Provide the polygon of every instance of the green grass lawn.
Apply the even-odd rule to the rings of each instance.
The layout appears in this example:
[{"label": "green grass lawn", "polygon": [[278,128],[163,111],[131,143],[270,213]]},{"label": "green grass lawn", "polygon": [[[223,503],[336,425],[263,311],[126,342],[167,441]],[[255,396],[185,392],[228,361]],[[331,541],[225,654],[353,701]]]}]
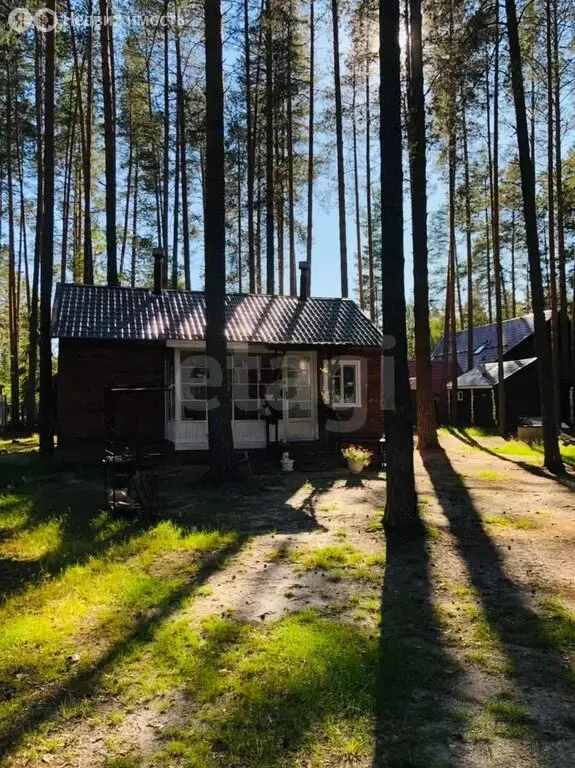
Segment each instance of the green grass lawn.
[{"label": "green grass lawn", "polygon": [[[74,750],[77,730],[102,734],[106,768],[147,768],[152,765],[197,768],[327,768],[334,766],[371,766],[376,750],[387,756],[383,764],[400,768],[446,768],[457,765],[445,746],[457,732],[470,743],[490,742],[499,737],[534,744],[539,726],[509,684],[514,671],[506,653],[506,643],[546,649],[572,660],[575,650],[574,617],[561,601],[548,596],[541,602],[541,622],[535,628],[519,610],[495,620],[479,588],[443,581],[438,600],[431,602],[430,551],[448,540],[438,527],[426,523],[428,535],[413,545],[387,547],[381,527],[381,509],[363,515],[359,526],[378,546],[367,554],[338,520],[329,543],[310,538],[273,550],[275,533],[270,532],[270,553],[259,572],[289,566],[293,571],[293,591],[309,576],[332,586],[341,610],[300,609],[277,620],[248,622],[225,610],[195,614],[195,608],[213,593],[208,577],[229,566],[236,552],[246,559],[257,534],[247,534],[232,503],[214,494],[213,508],[223,520],[227,504],[232,525],[196,522],[115,517],[102,506],[102,478],[97,469],[53,470],[39,459],[0,460],[0,757],[15,750],[31,764],[80,764]],[[172,719],[146,755],[128,741],[142,711]],[[460,698],[467,663],[502,684],[478,706]],[[487,531],[521,526],[523,522],[494,514],[483,519]],[[532,665],[538,686],[547,667],[537,658]],[[423,515],[432,506],[430,497],[420,498]],[[332,514],[336,504],[317,504]],[[189,487],[190,499],[200,493]]]},{"label": "green grass lawn", "polygon": [[[543,444],[528,444],[518,440],[508,440],[505,444],[494,448],[495,453],[505,456],[518,456],[532,460],[543,461]],[[565,445],[559,442],[560,450],[564,462],[571,465],[575,465],[575,445]]]},{"label": "green grass lawn", "polygon": [[[530,444],[514,439],[502,440],[494,431],[473,427],[463,428],[440,428],[439,433],[445,435],[451,434],[459,437],[464,441],[469,439],[477,444],[476,446],[470,445],[470,447],[476,447],[479,451],[482,447],[500,456],[518,457],[533,463],[543,463],[543,445],[535,443]],[[566,464],[575,466],[575,445],[570,444],[565,445],[560,440],[559,444],[561,456]]]},{"label": "green grass lawn", "polygon": [[25,437],[9,438],[0,438],[0,454],[5,452],[12,454],[25,453],[38,450],[39,444],[39,438],[37,434]]}]

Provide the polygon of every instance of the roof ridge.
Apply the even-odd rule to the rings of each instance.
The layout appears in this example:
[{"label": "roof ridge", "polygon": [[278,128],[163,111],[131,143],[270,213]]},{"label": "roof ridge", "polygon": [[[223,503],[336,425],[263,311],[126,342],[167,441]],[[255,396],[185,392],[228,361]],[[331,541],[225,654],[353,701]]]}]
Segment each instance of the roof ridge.
[{"label": "roof ridge", "polygon": [[[102,284],[89,284],[74,282],[63,282],[59,281],[56,285],[56,288],[64,289],[68,287],[86,289],[113,290],[139,291],[144,292],[153,293],[153,288],[148,286],[112,285]],[[250,297],[278,299],[285,300],[302,301],[301,297],[282,294],[256,293],[233,291],[226,291],[226,296],[241,297]],[[360,309],[357,303],[354,299],[349,297],[310,296],[303,300],[348,302]],[[163,293],[176,293],[190,295],[205,295],[205,290],[195,289],[174,288],[169,287],[161,289]]]}]

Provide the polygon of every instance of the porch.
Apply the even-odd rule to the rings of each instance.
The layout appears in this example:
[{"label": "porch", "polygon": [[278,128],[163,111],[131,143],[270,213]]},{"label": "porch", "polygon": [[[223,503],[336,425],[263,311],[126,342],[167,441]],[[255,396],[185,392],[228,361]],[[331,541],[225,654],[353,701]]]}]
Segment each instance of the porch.
[{"label": "porch", "polygon": [[[368,358],[348,354],[335,357],[333,348],[301,349],[271,349],[262,345],[242,345],[230,343],[228,359],[228,378],[232,409],[232,425],[235,449],[264,449],[272,444],[291,443],[307,443],[319,440],[322,432],[331,430],[326,425],[327,419],[346,425],[353,434],[365,428],[367,418],[368,390]],[[176,450],[208,450],[208,410],[212,405],[207,383],[222,375],[215,365],[213,371],[206,357],[204,342],[191,343],[169,342],[165,377],[167,384],[165,434]],[[332,432],[349,431],[335,427]],[[379,398],[378,386],[373,394]]]}]

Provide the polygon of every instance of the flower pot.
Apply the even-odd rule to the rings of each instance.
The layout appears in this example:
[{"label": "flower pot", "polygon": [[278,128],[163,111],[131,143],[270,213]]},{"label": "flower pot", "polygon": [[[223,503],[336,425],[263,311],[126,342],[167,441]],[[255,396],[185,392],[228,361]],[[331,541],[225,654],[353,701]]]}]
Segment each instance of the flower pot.
[{"label": "flower pot", "polygon": [[348,458],[348,467],[351,474],[358,475],[363,471],[364,465],[361,461],[354,461]]}]

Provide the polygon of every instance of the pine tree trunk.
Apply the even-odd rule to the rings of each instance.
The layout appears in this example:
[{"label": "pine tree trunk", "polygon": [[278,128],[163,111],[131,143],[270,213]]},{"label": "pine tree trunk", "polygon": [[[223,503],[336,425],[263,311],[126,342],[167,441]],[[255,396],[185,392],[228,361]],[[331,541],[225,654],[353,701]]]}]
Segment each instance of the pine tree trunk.
[{"label": "pine tree trunk", "polygon": [[344,163],[343,132],[343,116],[341,86],[339,45],[339,0],[331,0],[333,36],[335,103],[336,137],[337,159],[338,193],[339,224],[340,260],[341,284],[342,297],[348,297],[347,241],[346,224],[345,178]]},{"label": "pine tree trunk", "polygon": [[254,87],[252,130],[252,163],[254,170],[254,193],[255,197],[254,204],[256,209],[255,214],[256,218],[254,235],[255,265],[256,274],[255,281],[255,287],[256,293],[261,293],[262,289],[262,206],[262,132],[259,119],[260,113],[260,88],[262,69],[262,51],[265,39],[265,32],[266,0],[261,0],[259,16],[258,35],[258,41],[256,55],[256,69]]},{"label": "pine tree trunk", "polygon": [[136,283],[136,272],[137,238],[138,206],[138,192],[139,170],[138,158],[136,156],[134,175],[134,192],[133,201],[132,224],[131,260],[130,279],[130,283],[131,287],[135,287]]},{"label": "pine tree trunk", "polygon": [[[55,88],[55,30],[45,33],[44,121],[43,202],[42,231],[40,325],[40,452],[44,455],[52,455],[54,447],[54,406],[52,380],[52,355],[50,331],[54,250],[54,149],[55,129],[54,110]],[[47,8],[55,14],[56,0],[47,0]]]},{"label": "pine tree trunk", "polygon": [[455,250],[455,267],[456,277],[457,299],[457,305],[459,324],[460,329],[463,329],[465,326],[464,319],[463,306],[461,284],[461,275],[459,265],[459,260],[457,248]]},{"label": "pine tree trunk", "polygon": [[241,149],[240,140],[238,135],[236,152],[237,154],[237,260],[238,282],[238,290],[241,295],[243,286],[243,279],[242,244],[243,236],[242,213],[242,194]]},{"label": "pine tree trunk", "polygon": [[275,148],[276,168],[279,172],[277,180],[275,184],[276,206],[277,232],[277,260],[278,282],[278,295],[284,295],[284,275],[285,271],[284,248],[284,198],[283,175],[284,160],[283,155],[283,141],[280,146],[279,131],[277,121],[274,127],[275,139]]},{"label": "pine tree trunk", "polygon": [[[92,45],[93,44],[92,31],[89,24],[86,33],[87,80],[86,85],[86,106],[85,119],[80,111],[81,136],[85,136],[83,156],[84,233],[83,252],[83,279],[85,284],[92,284],[94,280],[92,237],[91,190],[92,162],[91,158],[92,144],[93,88]],[[92,15],[92,0],[88,0],[88,15]],[[83,99],[80,94],[80,108]]]},{"label": "pine tree trunk", "polygon": [[[164,77],[163,88],[163,171],[162,179],[163,183],[163,194],[162,241],[164,252],[164,267],[167,271],[168,265],[169,244],[168,237],[169,199],[169,171],[170,149],[170,113],[169,90],[169,35],[168,24],[164,25],[163,42],[163,73]],[[167,17],[169,9],[169,0],[164,0],[164,15]]]},{"label": "pine tree trunk", "polygon": [[233,472],[233,444],[230,396],[228,386],[227,347],[225,332],[226,274],[225,244],[226,240],[225,209],[225,161],[223,68],[220,0],[205,0],[206,114],[206,157],[205,266],[206,336],[206,355],[209,362],[218,372],[215,383],[210,386],[210,397],[217,400],[218,405],[208,409],[210,481],[218,486],[229,479]]},{"label": "pine tree trunk", "polygon": [[457,355],[456,320],[456,233],[455,229],[456,223],[456,203],[455,199],[456,189],[456,142],[454,116],[452,114],[449,142],[449,267],[451,278],[449,282],[450,289],[449,298],[449,338],[451,346],[451,364],[450,379],[452,383],[451,394],[450,423],[456,426],[458,421],[457,396],[458,361]]},{"label": "pine tree trunk", "polygon": [[500,56],[499,27],[499,4],[496,2],[496,40],[494,70],[494,117],[493,140],[493,207],[492,212],[494,281],[495,286],[496,323],[498,376],[498,430],[500,435],[505,437],[507,433],[506,404],[504,376],[504,365],[502,291],[502,276],[500,246],[500,218],[499,195],[499,60]]},{"label": "pine tree trunk", "polygon": [[24,144],[21,133],[20,126],[19,111],[17,98],[15,98],[14,120],[15,124],[15,136],[16,158],[18,173],[18,182],[20,202],[20,236],[22,241],[24,266],[25,271],[26,303],[26,308],[28,316],[30,316],[31,304],[27,236],[26,205],[24,190],[24,169],[23,164],[24,148]]},{"label": "pine tree trunk", "polygon": [[257,192],[256,215],[255,240],[256,270],[256,293],[261,294],[262,290],[262,177],[263,171],[262,166],[261,153],[258,152],[257,173]]},{"label": "pine tree trunk", "polygon": [[[85,285],[94,283],[92,246],[91,235],[91,135],[92,101],[92,31],[89,24],[86,30],[86,49],[81,64],[79,63],[75,30],[72,24],[70,35],[76,87],[77,108],[79,116],[80,140],[83,168],[84,202],[84,273],[83,277]],[[85,60],[87,60],[86,94],[82,94],[82,84]],[[67,0],[68,15],[72,15],[71,1]],[[91,15],[92,4],[90,0],[88,13]],[[84,98],[86,102],[86,113],[84,113]]]},{"label": "pine tree trunk", "polygon": [[183,257],[184,265],[184,286],[186,290],[191,290],[191,265],[189,219],[188,190],[187,151],[187,135],[182,60],[179,30],[176,30],[175,40],[177,80],[177,107],[179,118],[179,145],[180,159],[181,185],[182,213]]},{"label": "pine tree trunk", "polygon": [[271,0],[266,0],[266,7],[265,22],[266,26],[265,35],[266,67],[266,293],[272,296],[275,292],[274,228],[274,204],[275,200],[274,183],[274,128],[273,111],[274,107],[273,90],[273,37]]},{"label": "pine tree trunk", "polygon": [[414,292],[415,350],[417,386],[416,394],[418,447],[420,451],[438,449],[435,408],[433,396],[430,351],[429,295],[428,272],[427,215],[426,146],[425,108],[422,40],[422,21],[421,0],[409,0],[410,36],[410,80],[407,91],[408,105],[408,143],[410,167]]},{"label": "pine tree trunk", "polygon": [[244,48],[245,70],[246,122],[246,174],[248,249],[249,293],[256,293],[255,245],[254,218],[254,164],[252,114],[251,71],[251,59],[249,25],[249,0],[244,0]]},{"label": "pine tree trunk", "polygon": [[297,296],[297,276],[295,230],[295,222],[294,157],[293,124],[293,101],[292,97],[293,79],[292,67],[293,41],[292,25],[293,21],[293,6],[290,0],[287,39],[287,105],[287,151],[288,173],[288,204],[289,226],[289,264],[290,296]]},{"label": "pine tree trunk", "polygon": [[35,106],[36,170],[36,201],[35,224],[34,257],[32,276],[31,299],[28,345],[28,377],[26,385],[26,414],[27,426],[30,427],[36,423],[36,400],[38,345],[38,301],[41,245],[41,238],[43,215],[43,103],[43,82],[41,64],[43,58],[42,51],[43,36],[35,28],[34,32],[35,50],[34,64],[35,82],[34,96]]},{"label": "pine tree trunk", "polygon": [[462,128],[463,150],[464,174],[465,215],[466,223],[466,245],[467,267],[467,367],[469,371],[474,367],[473,350],[474,308],[473,273],[472,228],[471,197],[469,165],[467,118],[465,101],[463,99],[462,104]]},{"label": "pine tree trunk", "polygon": [[488,183],[491,187],[490,181],[486,180],[484,186],[485,210],[484,208],[485,222],[486,254],[486,287],[487,293],[488,319],[490,325],[493,321],[491,279],[491,229],[488,204]]},{"label": "pine tree trunk", "polygon": [[[530,81],[531,110],[530,119],[530,138],[531,154],[534,170],[536,167],[536,86],[536,80],[535,63],[531,62],[530,71],[531,76]],[[534,30],[531,37],[531,51],[535,51],[535,37],[536,33]]]},{"label": "pine tree trunk", "polygon": [[179,229],[179,203],[180,181],[180,155],[178,151],[180,140],[180,117],[178,111],[178,107],[176,104],[176,112],[175,123],[176,127],[175,142],[174,177],[174,191],[173,214],[173,238],[171,287],[175,290],[178,288],[178,251]]},{"label": "pine tree trunk", "polygon": [[[113,49],[113,26],[109,23],[101,23],[100,32],[102,67],[102,84],[103,98],[106,192],[106,239],[107,261],[107,285],[118,285],[117,258],[116,205],[116,190],[117,186],[116,169],[116,119],[114,93]],[[111,15],[109,0],[99,0],[100,13],[102,20]]]},{"label": "pine tree trunk", "polygon": [[516,236],[515,213],[515,209],[512,210],[511,231],[511,309],[513,318],[517,317],[516,282]]},{"label": "pine tree trunk", "polygon": [[372,195],[371,184],[371,105],[370,82],[370,53],[368,49],[366,56],[366,76],[365,84],[366,106],[366,137],[365,141],[366,151],[366,202],[367,224],[368,266],[369,274],[368,278],[369,290],[369,298],[370,318],[374,323],[376,318],[375,263],[373,236]]},{"label": "pine tree trunk", "polygon": [[363,267],[361,235],[361,215],[359,197],[359,181],[358,162],[357,139],[356,97],[357,93],[357,87],[355,65],[355,60],[353,65],[352,88],[352,125],[353,147],[354,190],[355,204],[356,249],[357,253],[358,287],[360,309],[365,310],[363,275]]},{"label": "pine tree trunk", "polygon": [[534,332],[535,350],[538,360],[538,370],[543,430],[545,465],[551,472],[561,472],[563,468],[557,438],[551,377],[551,364],[544,310],[544,298],[537,227],[535,191],[535,173],[529,150],[529,139],[527,123],[521,51],[520,46],[515,0],[505,0],[512,85],[517,127],[517,137],[527,246],[529,262],[532,307],[534,318]]},{"label": "pine tree trunk", "polygon": [[[560,372],[561,380],[566,380],[568,376],[570,363],[569,338],[569,329],[567,291],[565,232],[565,210],[563,190],[562,133],[562,117],[561,100],[562,90],[559,51],[559,33],[557,15],[557,2],[553,3],[553,68],[554,90],[555,120],[555,173],[556,195],[557,231],[557,252],[559,279],[559,327],[560,359]],[[558,420],[562,416],[560,407],[558,407]]]},{"label": "pine tree trunk", "polygon": [[559,336],[559,326],[556,261],[555,218],[554,140],[555,136],[554,123],[553,28],[551,5],[551,0],[546,0],[546,38],[547,60],[547,137],[548,141],[547,174],[548,218],[549,293],[551,313],[551,351],[554,407],[554,412],[559,424],[561,420],[561,382]]},{"label": "pine tree trunk", "polygon": [[6,69],[6,140],[5,148],[6,152],[7,184],[8,232],[8,289],[10,368],[10,420],[12,428],[18,428],[20,424],[20,401],[18,340],[19,336],[18,297],[16,281],[15,252],[13,177],[12,166],[13,161],[12,150],[13,125],[12,120],[12,79],[16,79],[9,62],[10,54],[8,54]]},{"label": "pine tree trunk", "polygon": [[413,454],[413,436],[407,356],[406,312],[404,279],[401,97],[399,30],[400,23],[399,0],[379,0],[380,74],[381,204],[382,216],[382,293],[383,323],[389,344],[384,344],[384,422],[387,452],[387,494],[384,523],[387,532],[408,536],[420,532],[421,526],[418,513],[414,479]]},{"label": "pine tree trunk", "polygon": [[[77,72],[72,74],[72,82],[70,88],[70,113],[73,104],[73,112],[71,125],[69,125],[66,134],[64,161],[63,199],[62,204],[62,237],[61,250],[60,279],[62,283],[66,283],[68,243],[70,203],[72,179],[71,176],[72,164],[75,148],[75,131],[79,105],[78,89],[73,87],[75,80],[78,76]],[[83,60],[81,70],[83,72],[84,64]]]},{"label": "pine tree trunk", "polygon": [[311,294],[312,265],[313,233],[313,192],[314,170],[314,105],[315,98],[314,94],[315,80],[315,0],[310,0],[310,15],[309,28],[310,40],[309,105],[308,138],[308,157],[307,180],[307,226],[306,257],[308,265],[308,277],[310,284],[310,292]]},{"label": "pine tree trunk", "polygon": [[[158,245],[162,246],[163,240],[163,207],[161,181],[161,163],[160,161],[161,151],[154,136],[152,147],[154,162],[154,166],[153,183],[155,199],[156,225],[156,240]],[[154,122],[155,116],[152,95],[152,79],[149,56],[146,61],[146,77],[147,93],[148,113],[150,121]],[[202,182],[202,198],[203,196],[203,180]]]},{"label": "pine tree trunk", "polygon": [[488,310],[488,317],[490,325],[493,321],[493,302],[491,269],[492,265],[491,254],[491,246],[493,231],[493,157],[491,123],[491,100],[490,77],[490,58],[488,54],[486,64],[485,78],[486,86],[486,112],[487,134],[488,174],[488,179],[489,209],[491,213],[490,218],[488,215],[488,209],[486,203],[485,214],[486,228],[487,232],[486,237],[487,250],[486,257],[487,290]]},{"label": "pine tree trunk", "polygon": [[128,155],[128,163],[126,185],[126,197],[124,215],[124,220],[119,268],[120,278],[122,278],[124,274],[125,256],[127,244],[131,194],[133,166],[134,144],[133,133],[132,118],[131,111],[129,116]]}]

